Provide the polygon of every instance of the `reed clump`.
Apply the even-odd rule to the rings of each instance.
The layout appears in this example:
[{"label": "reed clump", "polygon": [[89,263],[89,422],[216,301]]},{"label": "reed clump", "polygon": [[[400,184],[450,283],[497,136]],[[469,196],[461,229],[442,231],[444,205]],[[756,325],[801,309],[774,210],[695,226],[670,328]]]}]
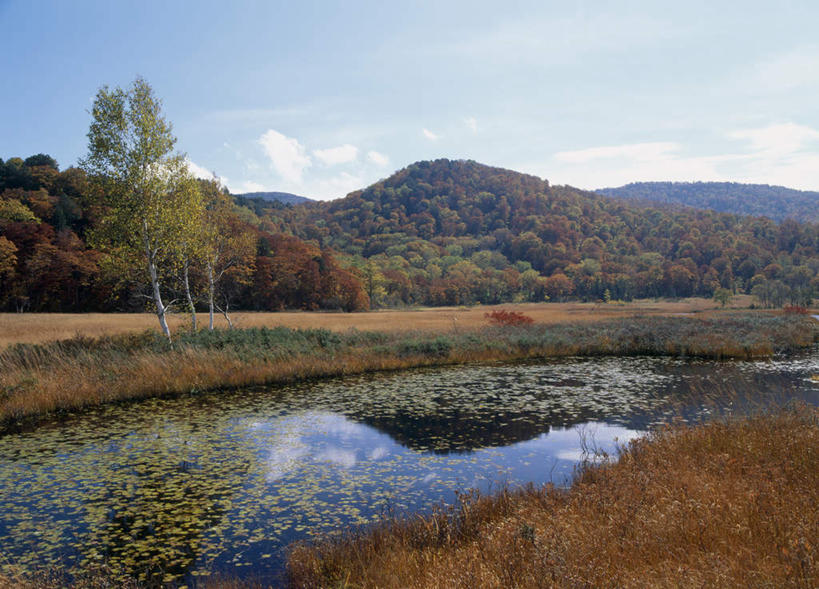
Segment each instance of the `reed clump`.
[{"label": "reed clump", "polygon": [[719,359],[764,357],[813,345],[819,332],[818,323],[808,317],[746,313],[727,313],[715,318],[645,316],[576,324],[496,326],[442,333],[416,332],[335,332],[325,329],[254,328],[181,333],[171,345],[156,332],[75,338],[42,344],[16,344],[0,352],[0,431],[55,413],[103,403],[154,396],[192,393],[215,389],[290,382],[305,379],[375,371],[470,362],[507,361],[530,358],[587,355],[658,355],[695,356]]},{"label": "reed clump", "polygon": [[693,426],[672,426],[635,441],[621,451],[618,460],[582,466],[569,490],[549,486],[500,491],[493,495],[465,494],[455,506],[439,508],[429,515],[386,519],[376,526],[292,547],[286,569],[290,587],[411,587],[415,588],[532,587],[817,587],[819,575],[819,410],[802,406],[771,414]]}]

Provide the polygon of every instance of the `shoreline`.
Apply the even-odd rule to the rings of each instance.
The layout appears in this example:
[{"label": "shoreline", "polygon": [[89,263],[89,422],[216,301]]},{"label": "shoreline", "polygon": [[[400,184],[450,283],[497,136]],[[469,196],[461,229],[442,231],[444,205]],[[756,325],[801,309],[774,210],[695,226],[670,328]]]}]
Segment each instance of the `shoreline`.
[{"label": "shoreline", "polygon": [[713,318],[648,316],[523,327],[488,327],[444,333],[415,332],[351,331],[339,333],[321,329],[254,328],[180,334],[171,348],[156,332],[64,340],[42,344],[17,344],[0,352],[0,434],[7,434],[96,405],[254,386],[274,385],[356,374],[483,362],[509,362],[528,359],[576,356],[627,356],[640,355],[698,357],[716,359],[752,359],[807,348],[819,339],[819,323],[805,317],[730,311]]},{"label": "shoreline", "polygon": [[699,425],[665,427],[632,441],[615,456],[581,464],[573,483],[566,490],[549,485],[500,490],[492,494],[464,493],[455,505],[439,505],[431,514],[388,518],[372,526],[340,532],[311,542],[299,542],[291,547],[287,565],[288,587],[486,587],[562,585],[639,587],[646,586],[778,586],[813,587],[819,575],[819,546],[814,541],[819,512],[819,409],[802,406],[741,418],[722,419]]}]

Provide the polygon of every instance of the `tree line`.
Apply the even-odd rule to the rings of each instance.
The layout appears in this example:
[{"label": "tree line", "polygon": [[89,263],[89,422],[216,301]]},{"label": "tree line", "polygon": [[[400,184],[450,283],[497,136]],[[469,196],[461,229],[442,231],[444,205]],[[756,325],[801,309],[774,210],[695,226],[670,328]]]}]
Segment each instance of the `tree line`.
[{"label": "tree line", "polygon": [[229,310],[334,309],[353,311],[382,306],[491,304],[514,301],[630,300],[635,298],[750,293],[766,306],[807,305],[819,294],[819,225],[685,208],[638,206],[567,186],[553,186],[541,178],[467,161],[440,160],[416,163],[371,186],[339,200],[292,205],[231,195],[217,180],[193,179],[150,85],[138,78],[129,89],[101,87],[94,102],[86,155],[77,166],[61,170],[53,158],[43,154],[0,161],[0,309],[8,311],[116,311],[154,310],[165,331],[168,310],[188,312],[195,327],[198,313],[207,312],[210,328],[216,312],[229,317]]}]

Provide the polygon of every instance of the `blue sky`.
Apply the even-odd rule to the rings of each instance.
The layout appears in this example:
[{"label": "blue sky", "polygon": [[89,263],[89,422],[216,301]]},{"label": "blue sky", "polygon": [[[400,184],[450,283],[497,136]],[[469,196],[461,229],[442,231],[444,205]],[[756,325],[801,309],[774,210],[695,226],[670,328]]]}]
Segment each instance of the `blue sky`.
[{"label": "blue sky", "polygon": [[232,191],[281,190],[324,199],[343,196],[419,159],[466,158],[535,174],[556,183],[592,188],[645,180],[724,180],[778,184],[819,191],[819,3],[813,2],[645,2],[335,2],[29,1],[0,0],[0,52],[4,55],[0,99],[0,158],[48,152],[65,168],[85,153],[90,103],[100,85],[127,86],[140,74],[153,86],[195,171],[218,174]]}]

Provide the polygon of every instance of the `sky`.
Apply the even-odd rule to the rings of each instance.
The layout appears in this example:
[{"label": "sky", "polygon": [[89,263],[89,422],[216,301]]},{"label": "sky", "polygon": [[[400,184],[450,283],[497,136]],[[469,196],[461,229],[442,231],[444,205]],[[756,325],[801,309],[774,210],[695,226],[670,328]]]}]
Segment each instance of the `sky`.
[{"label": "sky", "polygon": [[91,102],[101,85],[128,87],[138,75],[150,82],[196,175],[216,175],[235,193],[265,190],[285,191],[320,199],[337,198],[364,187],[416,161],[439,158],[466,159],[534,174],[552,182],[590,189],[641,181],[729,181],[774,184],[819,191],[819,1],[596,2],[370,1],[97,1],[0,0],[0,54],[4,55],[0,99],[0,159],[48,152],[65,169],[86,154]]}]

